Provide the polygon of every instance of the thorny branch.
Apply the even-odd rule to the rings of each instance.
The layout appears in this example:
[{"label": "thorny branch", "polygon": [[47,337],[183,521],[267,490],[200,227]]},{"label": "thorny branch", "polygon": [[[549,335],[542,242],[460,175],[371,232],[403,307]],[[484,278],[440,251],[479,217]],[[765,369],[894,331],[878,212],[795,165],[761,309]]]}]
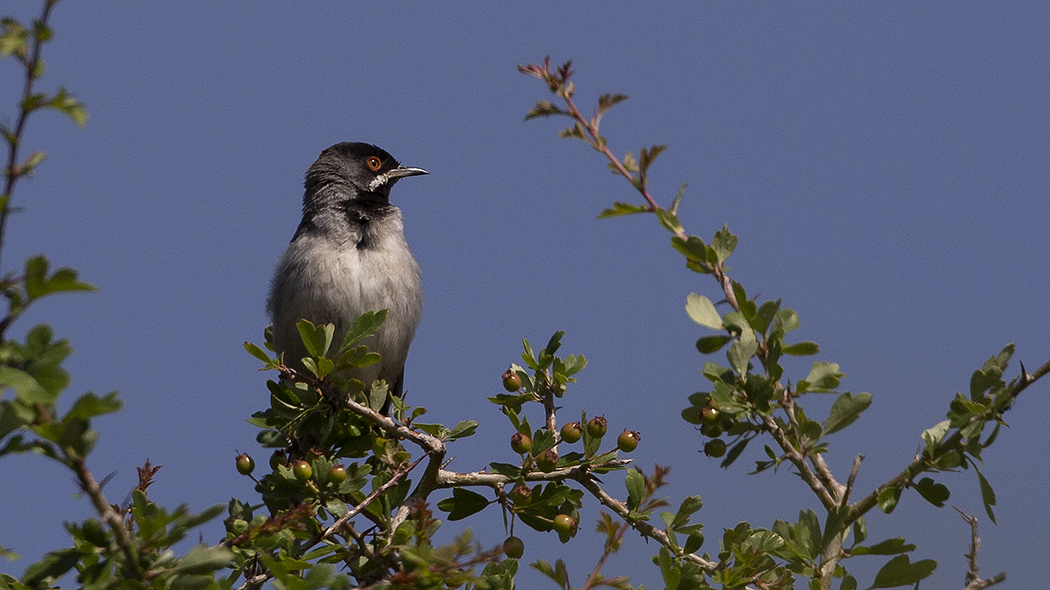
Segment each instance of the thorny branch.
[{"label": "thorny branch", "polygon": [[[839,483],[820,453],[806,453],[796,448],[782,426],[771,415],[762,419],[763,427],[774,439],[797,470],[800,476],[830,513],[847,507],[845,527],[875,506],[879,492],[890,487],[899,487],[907,484],[933,460],[956,448],[962,439],[961,428],[941,442],[931,457],[920,454],[899,474],[854,504],[848,502],[863,456],[855,458],[846,486]],[[536,116],[563,115],[574,120],[574,125],[560,135],[582,139],[608,159],[610,168],[631,182],[647,204],[640,211],[659,213],[663,211],[648,191],[644,165],[639,167],[637,177],[612,153],[599,130],[599,123],[604,110],[627,97],[619,95],[602,97],[595,115],[589,119],[583,116],[573,99],[575,88],[571,80],[571,61],[552,71],[549,55],[541,65],[531,64],[518,67],[521,72],[545,81],[551,91],[564,101],[565,108],[558,107],[546,101],[540,102],[527,118]],[[720,262],[699,261],[704,270],[714,276],[725,296],[725,301],[737,312],[742,311],[733,288],[733,282]],[[827,587],[836,564],[841,556],[838,549],[843,538],[841,534],[831,542],[833,552],[826,553],[822,568],[822,586]],[[1029,374],[1021,364],[1021,374],[1012,387],[1011,396],[1015,397],[1029,385],[1050,371],[1050,362]],[[792,425],[797,425],[793,404],[793,392],[777,381],[774,386],[781,396],[780,405]],[[687,240],[688,236],[676,218],[673,224],[663,223],[678,239]],[[600,496],[601,489],[592,482],[580,481],[605,504],[613,499]],[[769,352],[764,341],[758,345],[756,355],[765,365]],[[625,519],[625,512],[607,504]],[[968,586],[966,590],[976,590],[987,586]],[[673,218],[677,200],[670,211]],[[1000,580],[993,578],[989,585]]]},{"label": "thorny branch", "polygon": [[1006,576],[1006,572],[1001,572],[988,579],[982,579],[979,574],[979,570],[977,558],[977,553],[980,546],[980,540],[978,536],[978,519],[974,516],[968,515],[957,507],[953,506],[960,515],[971,527],[971,541],[969,550],[965,555],[968,561],[969,566],[966,575],[966,585],[963,590],[982,590],[1005,580]]}]

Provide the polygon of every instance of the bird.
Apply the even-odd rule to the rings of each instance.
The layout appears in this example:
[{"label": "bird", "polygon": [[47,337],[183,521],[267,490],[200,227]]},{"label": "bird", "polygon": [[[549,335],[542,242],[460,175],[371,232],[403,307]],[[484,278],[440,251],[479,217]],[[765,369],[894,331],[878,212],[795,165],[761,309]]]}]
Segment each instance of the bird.
[{"label": "bird", "polygon": [[[347,330],[359,316],[369,311],[388,310],[387,319],[374,336],[364,341],[370,351],[380,354],[380,362],[355,369],[351,376],[369,386],[376,378],[385,380],[392,395],[403,396],[404,369],[410,346],[422,316],[423,294],[420,268],[406,240],[401,210],[389,202],[391,188],[400,178],[429,174],[425,169],[402,166],[392,155],[373,144],[344,141],[325,149],[306,172],[300,224],[275,269],[267,302],[275,351],[284,355],[286,365],[302,369],[301,358],[309,356],[296,326],[303,318],[317,325],[335,324],[333,351],[340,346]],[[387,414],[389,401],[381,413]]]}]

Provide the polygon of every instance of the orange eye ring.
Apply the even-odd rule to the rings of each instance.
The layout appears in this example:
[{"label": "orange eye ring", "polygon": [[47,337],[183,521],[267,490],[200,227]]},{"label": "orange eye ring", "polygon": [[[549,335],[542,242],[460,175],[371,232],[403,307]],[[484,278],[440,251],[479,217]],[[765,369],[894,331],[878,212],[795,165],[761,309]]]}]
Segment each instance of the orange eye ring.
[{"label": "orange eye ring", "polygon": [[378,171],[382,167],[382,163],[380,159],[375,156],[371,156],[366,159],[366,164],[370,170],[374,171]]}]

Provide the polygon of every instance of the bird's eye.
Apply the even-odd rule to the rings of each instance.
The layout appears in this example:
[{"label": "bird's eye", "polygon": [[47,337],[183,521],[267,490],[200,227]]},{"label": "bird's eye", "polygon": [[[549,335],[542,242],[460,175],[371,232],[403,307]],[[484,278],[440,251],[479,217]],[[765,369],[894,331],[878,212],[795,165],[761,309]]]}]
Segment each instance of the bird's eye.
[{"label": "bird's eye", "polygon": [[373,156],[366,159],[366,165],[373,171],[377,171],[381,168],[382,164],[381,160],[377,157]]}]

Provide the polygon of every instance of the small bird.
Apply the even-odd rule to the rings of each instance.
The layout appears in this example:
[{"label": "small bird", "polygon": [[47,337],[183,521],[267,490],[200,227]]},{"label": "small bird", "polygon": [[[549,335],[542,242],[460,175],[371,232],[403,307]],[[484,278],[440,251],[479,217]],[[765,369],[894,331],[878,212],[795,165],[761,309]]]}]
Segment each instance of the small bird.
[{"label": "small bird", "polygon": [[387,151],[366,143],[340,143],[325,149],[306,172],[302,219],[288,247],[276,268],[266,306],[273,325],[273,343],[290,367],[301,367],[301,358],[308,356],[296,325],[303,318],[317,325],[335,324],[333,350],[341,344],[347,330],[358,317],[369,310],[388,309],[387,320],[365,344],[382,357],[378,363],[357,369],[353,376],[369,386],[374,379],[385,379],[393,395],[402,396],[405,363],[413,337],[421,318],[423,298],[420,268],[405,239],[401,210],[389,203],[390,188],[402,177],[428,174],[424,169],[401,166]]}]

